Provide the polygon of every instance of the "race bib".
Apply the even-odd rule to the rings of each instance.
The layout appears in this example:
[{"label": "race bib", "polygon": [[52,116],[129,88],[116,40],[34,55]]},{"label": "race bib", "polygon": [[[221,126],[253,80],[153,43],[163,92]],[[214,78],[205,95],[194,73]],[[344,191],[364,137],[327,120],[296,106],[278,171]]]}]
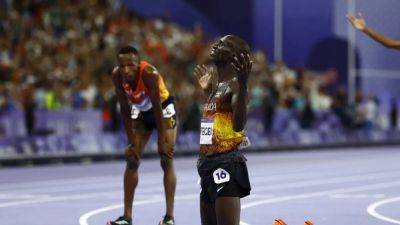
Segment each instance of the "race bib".
[{"label": "race bib", "polygon": [[[170,118],[176,114],[176,113],[175,109],[174,104],[170,104],[165,108],[164,108],[162,112],[163,114],[163,118]],[[131,118],[133,119],[137,119],[140,113],[140,110],[134,105],[132,105],[131,112]]]},{"label": "race bib", "polygon": [[251,144],[250,140],[246,135],[243,139],[243,140],[240,144],[238,148],[239,149],[243,149],[248,147],[252,145]]},{"label": "race bib", "polygon": [[224,183],[230,181],[230,174],[225,170],[221,168],[219,168],[213,172],[213,175],[214,181],[217,185],[218,184]]},{"label": "race bib", "polygon": [[201,178],[199,177],[197,181],[198,186],[199,184],[200,190],[200,194],[202,190],[201,183]]},{"label": "race bib", "polygon": [[137,119],[139,115],[140,111],[139,109],[134,106],[136,105],[132,105],[131,112],[131,118],[133,119]]},{"label": "race bib", "polygon": [[166,118],[170,118],[176,114],[175,108],[173,103],[169,104],[164,110],[163,108],[163,117]]},{"label": "race bib", "polygon": [[210,145],[212,144],[213,128],[213,119],[208,118],[206,119],[202,119],[201,123],[200,138],[200,144],[203,145]]}]

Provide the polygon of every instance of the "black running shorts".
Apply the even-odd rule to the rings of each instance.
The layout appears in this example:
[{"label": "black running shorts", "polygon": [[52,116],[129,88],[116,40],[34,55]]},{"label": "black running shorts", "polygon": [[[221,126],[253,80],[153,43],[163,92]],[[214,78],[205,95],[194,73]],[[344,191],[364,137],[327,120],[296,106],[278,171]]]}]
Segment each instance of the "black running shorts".
[{"label": "black running shorts", "polygon": [[249,180],[248,172],[246,164],[246,159],[242,153],[238,150],[234,150],[230,152],[218,154],[210,156],[200,155],[197,163],[197,167],[200,178],[201,191],[200,196],[201,201],[209,203],[214,203],[217,197],[244,197],[250,194],[251,186]]},{"label": "black running shorts", "polygon": [[[140,112],[138,118],[133,120],[133,128],[136,130],[142,130],[151,131],[156,128],[156,123],[153,109],[150,110],[145,112]],[[168,118],[163,118],[163,124],[166,129],[174,129],[176,126],[176,114]],[[169,97],[169,98],[165,100],[162,104],[162,108],[165,109],[168,105],[173,104],[174,104],[174,100],[172,96]]]}]

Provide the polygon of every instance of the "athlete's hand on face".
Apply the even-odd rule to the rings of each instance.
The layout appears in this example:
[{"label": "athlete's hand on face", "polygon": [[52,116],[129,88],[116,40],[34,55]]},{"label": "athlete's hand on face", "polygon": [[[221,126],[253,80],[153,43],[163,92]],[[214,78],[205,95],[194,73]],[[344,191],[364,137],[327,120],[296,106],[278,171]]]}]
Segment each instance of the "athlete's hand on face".
[{"label": "athlete's hand on face", "polygon": [[212,73],[211,69],[207,68],[207,66],[203,65],[198,65],[195,67],[194,74],[198,80],[200,87],[204,90],[208,89],[210,87],[212,78]]},{"label": "athlete's hand on face", "polygon": [[346,16],[348,20],[353,26],[355,28],[362,31],[363,30],[366,28],[366,23],[361,13],[360,14],[359,12],[358,17],[355,17],[350,14],[346,14],[348,15]]},{"label": "athlete's hand on face", "polygon": [[252,65],[253,62],[251,61],[250,56],[249,54],[243,54],[243,53],[238,56],[235,56],[232,63],[231,64],[235,70],[237,74],[237,77],[239,84],[247,84],[247,82],[249,75],[251,71]]}]

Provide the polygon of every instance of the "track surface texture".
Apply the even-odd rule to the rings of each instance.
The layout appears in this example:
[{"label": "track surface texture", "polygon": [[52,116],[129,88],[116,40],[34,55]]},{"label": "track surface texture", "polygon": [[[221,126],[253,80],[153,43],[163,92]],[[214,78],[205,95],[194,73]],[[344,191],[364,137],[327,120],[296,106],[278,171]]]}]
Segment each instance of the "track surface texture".
[{"label": "track surface texture", "polygon": [[[302,225],[305,219],[311,219],[315,225],[329,225],[348,224],[357,225],[400,224],[400,149],[396,146],[359,149],[331,149],[307,151],[283,152],[271,152],[247,154],[249,172],[252,185],[252,195],[242,199],[241,225],[271,225],[274,218],[282,218],[290,225]],[[0,168],[0,224],[27,225],[105,225],[108,220],[117,218],[122,212],[122,176],[124,169],[124,161],[103,163],[56,165],[35,167],[9,168]],[[162,174],[158,159],[147,159],[142,161],[133,214],[133,225],[157,225],[165,210],[162,182]],[[178,180],[175,208],[176,225],[200,225],[198,176],[195,167],[197,157],[175,158],[175,164]]]}]

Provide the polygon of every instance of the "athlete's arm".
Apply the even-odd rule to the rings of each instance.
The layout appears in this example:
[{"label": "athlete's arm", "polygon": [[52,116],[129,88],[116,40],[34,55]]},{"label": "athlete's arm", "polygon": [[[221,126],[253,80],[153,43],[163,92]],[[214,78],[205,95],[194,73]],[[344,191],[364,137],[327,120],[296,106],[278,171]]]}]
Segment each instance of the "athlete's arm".
[{"label": "athlete's arm", "polygon": [[148,87],[150,100],[152,104],[157,130],[158,138],[158,151],[172,158],[173,151],[166,151],[165,140],[166,140],[165,131],[162,121],[163,118],[161,102],[159,91],[159,87],[158,83],[159,75],[158,71],[154,67],[148,66],[144,69],[144,73],[143,79],[145,86]]},{"label": "athlete's arm", "polygon": [[122,115],[123,122],[125,129],[128,141],[128,144],[132,145],[134,144],[133,139],[133,130],[130,115],[130,108],[128,102],[128,100],[123,90],[123,88],[121,84],[121,78],[118,71],[118,67],[116,67],[112,72],[112,79],[115,89],[116,95],[120,105],[121,117]]},{"label": "athlete's arm", "polygon": [[378,33],[369,27],[367,25],[363,31],[365,33],[375,40],[383,45],[388,48],[400,50],[400,42],[399,40],[395,40]]},{"label": "athlete's arm", "polygon": [[232,65],[235,70],[238,84],[234,89],[232,98],[233,116],[233,130],[237,132],[243,130],[245,126],[247,119],[247,103],[248,97],[247,86],[247,82],[250,72],[251,72],[252,62],[249,55],[242,54],[238,57],[235,57]]},{"label": "athlete's arm", "polygon": [[395,49],[399,49],[400,51],[400,40],[395,40],[385,36],[375,31],[371,28],[367,26],[365,20],[360,13],[358,17],[355,17],[348,13],[347,18],[349,21],[353,26],[355,28],[363,32],[369,36],[376,41],[388,48]]}]

